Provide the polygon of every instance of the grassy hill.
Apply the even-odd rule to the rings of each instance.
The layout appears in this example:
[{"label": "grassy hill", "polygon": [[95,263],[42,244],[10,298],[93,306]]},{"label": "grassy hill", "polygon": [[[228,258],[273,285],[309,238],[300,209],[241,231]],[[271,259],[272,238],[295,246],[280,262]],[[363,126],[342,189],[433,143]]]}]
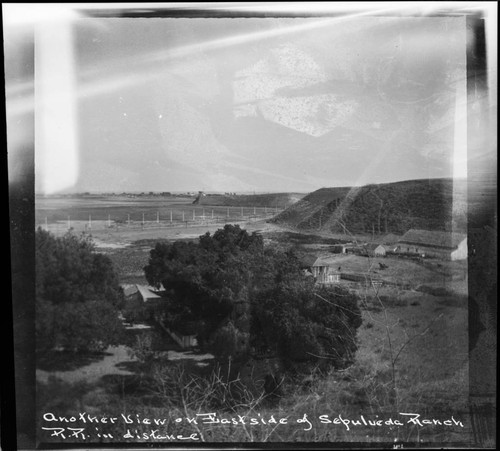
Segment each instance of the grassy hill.
[{"label": "grassy hill", "polygon": [[456,231],[465,230],[466,224],[466,183],[449,179],[427,179],[381,184],[373,184],[360,187],[323,188],[308,195],[273,218],[271,222],[306,231],[365,233],[403,233],[412,228],[435,230],[447,230],[453,226]]}]

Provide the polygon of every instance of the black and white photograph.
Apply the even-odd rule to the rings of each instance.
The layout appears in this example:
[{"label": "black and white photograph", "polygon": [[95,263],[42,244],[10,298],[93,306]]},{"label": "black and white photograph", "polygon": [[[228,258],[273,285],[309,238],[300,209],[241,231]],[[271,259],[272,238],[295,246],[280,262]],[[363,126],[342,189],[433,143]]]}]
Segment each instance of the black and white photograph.
[{"label": "black and white photograph", "polygon": [[333,448],[496,448],[496,437],[497,43],[497,2],[266,2],[256,3],[3,4],[4,63],[7,135],[12,303],[6,317],[12,318],[12,388],[2,393],[2,402],[12,401],[16,427],[13,439],[19,449],[266,447],[281,445]]}]

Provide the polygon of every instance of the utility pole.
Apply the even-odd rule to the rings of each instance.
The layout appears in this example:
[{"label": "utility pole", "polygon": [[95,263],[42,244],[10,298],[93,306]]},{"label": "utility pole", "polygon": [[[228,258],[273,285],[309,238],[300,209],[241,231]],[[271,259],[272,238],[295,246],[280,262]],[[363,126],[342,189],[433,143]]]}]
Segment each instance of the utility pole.
[{"label": "utility pole", "polygon": [[182,214],[182,221],[185,222],[185,212],[183,209]]},{"label": "utility pole", "polygon": [[170,223],[174,222],[173,221],[173,214],[171,209],[170,211]]},{"label": "utility pole", "polygon": [[145,220],[145,215],[143,212],[142,217],[142,226],[144,226]]},{"label": "utility pole", "polygon": [[157,222],[159,225],[159,211],[157,211]]},{"label": "utility pole", "polygon": [[93,228],[92,227],[91,215],[89,215],[89,229]]}]

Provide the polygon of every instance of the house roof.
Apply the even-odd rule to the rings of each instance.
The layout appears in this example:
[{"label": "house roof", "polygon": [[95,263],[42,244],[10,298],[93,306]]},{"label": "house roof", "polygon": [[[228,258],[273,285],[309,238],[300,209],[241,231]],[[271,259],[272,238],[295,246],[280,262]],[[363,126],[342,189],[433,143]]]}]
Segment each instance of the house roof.
[{"label": "house roof", "polygon": [[399,243],[403,243],[414,244],[423,246],[438,247],[453,249],[457,248],[460,243],[467,238],[467,234],[438,231],[432,231],[415,229],[411,229],[404,234],[399,241]]},{"label": "house roof", "polygon": [[136,285],[137,289],[140,293],[140,294],[144,301],[148,300],[149,299],[159,299],[162,297],[161,296],[154,292],[152,287],[150,287],[142,285]]},{"label": "house roof", "polygon": [[122,287],[124,294],[127,297],[132,295],[135,294],[138,290],[136,285],[127,284],[123,284]]},{"label": "house roof", "polygon": [[366,250],[370,250],[373,251],[381,245],[377,243],[369,243],[364,246],[364,247]]}]

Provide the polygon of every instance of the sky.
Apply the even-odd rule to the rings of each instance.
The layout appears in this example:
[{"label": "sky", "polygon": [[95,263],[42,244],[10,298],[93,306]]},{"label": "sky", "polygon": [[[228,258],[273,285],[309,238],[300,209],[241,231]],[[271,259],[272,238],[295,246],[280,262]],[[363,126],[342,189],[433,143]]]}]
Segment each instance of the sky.
[{"label": "sky", "polygon": [[75,20],[60,27],[50,26],[40,27],[37,34],[38,136],[36,140],[36,188],[38,192],[210,191],[227,192],[309,192],[324,187],[361,185],[431,177],[465,177],[467,136],[465,130],[466,30],[464,17],[375,17],[319,18],[164,19],[97,18]]}]

